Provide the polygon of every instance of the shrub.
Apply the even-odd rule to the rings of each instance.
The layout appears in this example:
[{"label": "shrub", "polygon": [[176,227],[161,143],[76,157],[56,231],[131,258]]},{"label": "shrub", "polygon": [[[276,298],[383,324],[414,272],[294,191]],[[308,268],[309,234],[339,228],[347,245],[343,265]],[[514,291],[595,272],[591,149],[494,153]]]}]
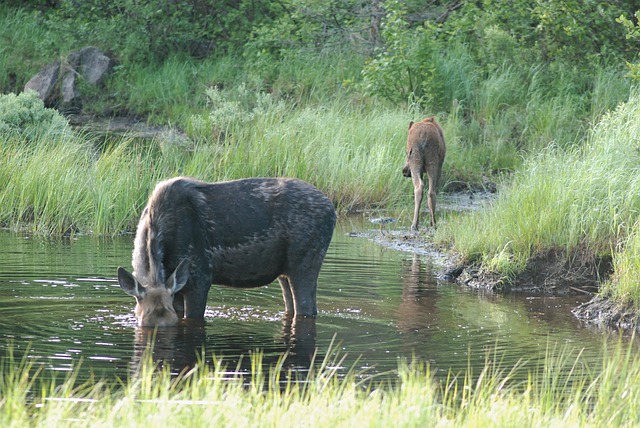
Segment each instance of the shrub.
[{"label": "shrub", "polygon": [[45,108],[44,104],[35,91],[28,91],[17,95],[12,93],[3,95],[0,95],[0,134],[17,134],[28,139],[33,139],[36,135],[47,134],[71,133],[67,120],[55,109]]}]

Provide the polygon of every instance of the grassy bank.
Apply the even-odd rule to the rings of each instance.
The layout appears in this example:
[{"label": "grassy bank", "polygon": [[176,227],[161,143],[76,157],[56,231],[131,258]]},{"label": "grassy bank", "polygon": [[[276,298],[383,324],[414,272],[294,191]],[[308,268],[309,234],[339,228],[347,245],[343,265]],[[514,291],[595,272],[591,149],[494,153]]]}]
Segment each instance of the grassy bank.
[{"label": "grassy bank", "polygon": [[569,254],[581,251],[596,255],[611,255],[614,260],[614,278],[604,290],[620,300],[640,304],[640,293],[637,286],[638,268],[636,260],[638,225],[637,219],[640,208],[640,187],[639,174],[640,96],[636,90],[627,102],[605,116],[593,129],[582,147],[568,150],[552,146],[531,157],[500,193],[499,197],[489,209],[470,215],[440,232],[470,261],[479,261],[486,267],[509,276],[521,271],[533,255],[551,249],[566,250]]},{"label": "grassy bank", "polygon": [[[0,192],[0,223],[14,227],[30,226],[38,234],[57,234],[76,232],[103,234],[115,234],[132,229],[149,193],[159,180],[178,175],[194,176],[204,180],[217,181],[252,176],[291,176],[308,180],[326,192],[340,211],[378,204],[384,205],[399,200],[404,191],[404,182],[400,172],[403,156],[401,131],[405,119],[399,112],[378,110],[374,117],[369,113],[351,109],[339,103],[330,106],[292,110],[281,104],[268,109],[254,108],[248,117],[243,110],[228,116],[206,116],[203,120],[223,124],[213,142],[193,140],[173,134],[158,137],[152,141],[138,141],[125,137],[98,149],[104,143],[89,135],[75,133],[69,129],[52,131],[44,126],[33,133],[9,132],[9,136],[0,146],[0,157],[3,161]],[[33,96],[22,95],[12,101],[33,101]]]},{"label": "grassy bank", "polygon": [[619,343],[608,350],[601,367],[589,367],[579,356],[568,351],[547,359],[532,369],[499,367],[499,355],[490,355],[481,373],[451,373],[448,380],[440,382],[434,378],[428,366],[421,364],[399,364],[396,384],[363,383],[363,378],[354,368],[344,377],[335,370],[340,361],[324,361],[303,383],[285,379],[281,366],[262,371],[260,355],[253,355],[252,374],[231,378],[223,363],[219,360],[214,367],[200,365],[178,378],[172,378],[167,369],[157,372],[148,358],[137,376],[122,383],[93,379],[77,386],[72,372],[62,381],[43,380],[43,373],[29,361],[15,361],[10,354],[2,359],[0,421],[3,427],[90,426],[195,425],[202,426],[277,426],[292,424],[322,427],[351,426],[634,426],[639,422],[640,387],[635,380],[640,376],[640,360],[633,345]]}]

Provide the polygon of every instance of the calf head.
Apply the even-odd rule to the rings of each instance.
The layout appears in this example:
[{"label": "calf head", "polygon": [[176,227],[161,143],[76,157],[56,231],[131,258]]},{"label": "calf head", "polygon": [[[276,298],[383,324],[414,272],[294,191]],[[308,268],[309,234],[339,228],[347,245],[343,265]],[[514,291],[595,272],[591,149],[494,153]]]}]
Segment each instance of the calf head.
[{"label": "calf head", "polygon": [[187,260],[183,260],[178,266],[165,283],[156,283],[142,284],[137,278],[122,267],[118,267],[118,280],[119,284],[124,291],[136,299],[135,315],[140,326],[157,327],[172,326],[178,324],[179,319],[173,306],[174,295],[184,287],[189,277],[188,264]]}]

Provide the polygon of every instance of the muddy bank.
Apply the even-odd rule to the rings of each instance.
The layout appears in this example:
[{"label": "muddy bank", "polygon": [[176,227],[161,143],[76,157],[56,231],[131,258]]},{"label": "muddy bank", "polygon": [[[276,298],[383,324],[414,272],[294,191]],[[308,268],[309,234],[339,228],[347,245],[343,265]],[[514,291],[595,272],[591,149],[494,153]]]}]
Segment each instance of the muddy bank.
[{"label": "muddy bank", "polygon": [[575,308],[572,312],[577,318],[585,322],[596,325],[603,328],[613,329],[634,330],[640,331],[640,314],[637,308],[630,305],[622,305],[615,302],[605,296],[598,295],[589,301]]},{"label": "muddy bank", "polygon": [[[434,261],[438,269],[440,278],[462,286],[480,289],[498,293],[522,293],[530,295],[591,295],[592,299],[571,311],[581,321],[604,328],[627,329],[639,328],[640,313],[635,307],[619,305],[599,294],[601,284],[611,276],[613,267],[611,257],[598,257],[583,248],[568,254],[565,250],[554,249],[536,255],[530,259],[524,271],[513,278],[506,278],[483,269],[478,265],[465,263],[459,255],[446,249],[440,248],[433,243],[433,230],[424,228],[418,232],[412,232],[405,226],[390,222],[381,226],[374,221],[371,230],[349,234],[355,237],[367,238],[385,247],[427,256]],[[441,206],[460,211],[480,209],[484,203],[491,200],[492,195],[482,195],[471,198],[463,194],[460,195],[448,195]]]}]

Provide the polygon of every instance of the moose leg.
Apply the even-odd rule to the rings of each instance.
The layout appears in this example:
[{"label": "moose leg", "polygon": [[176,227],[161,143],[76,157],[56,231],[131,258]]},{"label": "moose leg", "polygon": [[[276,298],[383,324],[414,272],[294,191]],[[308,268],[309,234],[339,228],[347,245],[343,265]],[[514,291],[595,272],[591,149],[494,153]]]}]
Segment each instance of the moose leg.
[{"label": "moose leg", "polygon": [[412,168],[411,175],[414,187],[414,212],[413,221],[411,226],[411,230],[416,231],[418,230],[420,206],[422,202],[424,187],[424,183],[422,178],[422,174]]},{"label": "moose leg", "polygon": [[317,287],[318,271],[315,274],[311,273],[302,274],[297,276],[290,276],[289,279],[291,286],[291,291],[293,295],[293,304],[295,312],[295,317],[315,317],[317,314],[316,291]]},{"label": "moose leg", "polygon": [[285,316],[292,316],[294,313],[294,302],[292,293],[291,289],[291,285],[288,278],[282,274],[278,279],[281,287],[285,308]]},{"label": "moose leg", "polygon": [[427,167],[428,183],[428,205],[430,213],[431,219],[431,226],[435,227],[436,225],[435,210],[436,212],[436,188],[439,178],[440,172],[436,165],[431,165]]}]

